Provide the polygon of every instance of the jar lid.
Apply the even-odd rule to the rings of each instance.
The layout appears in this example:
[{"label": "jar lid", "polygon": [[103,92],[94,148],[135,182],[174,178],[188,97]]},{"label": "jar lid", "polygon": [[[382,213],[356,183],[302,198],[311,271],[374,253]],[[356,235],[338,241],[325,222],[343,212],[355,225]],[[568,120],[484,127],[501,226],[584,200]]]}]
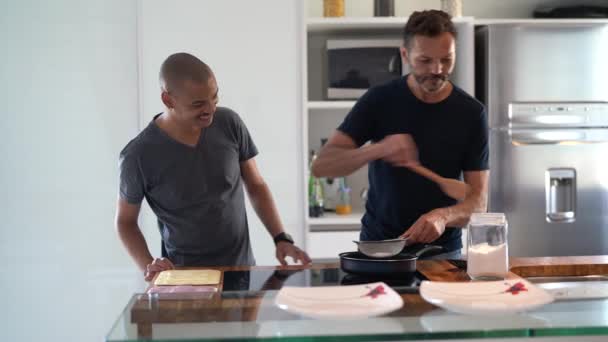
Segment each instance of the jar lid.
[{"label": "jar lid", "polygon": [[506,221],[505,213],[472,213],[469,224],[472,225],[505,225]]}]

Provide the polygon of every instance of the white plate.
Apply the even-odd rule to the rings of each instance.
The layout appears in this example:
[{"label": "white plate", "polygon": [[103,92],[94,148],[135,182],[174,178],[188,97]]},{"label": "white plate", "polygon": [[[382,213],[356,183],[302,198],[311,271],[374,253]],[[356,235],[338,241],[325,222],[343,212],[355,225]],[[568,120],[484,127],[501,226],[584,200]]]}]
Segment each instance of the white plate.
[{"label": "white plate", "polygon": [[481,282],[468,282],[464,283],[423,281],[420,288],[420,295],[428,302],[448,310],[460,313],[478,315],[516,313],[534,309],[555,300],[548,292],[522,279],[510,279],[512,280]]},{"label": "white plate", "polygon": [[401,308],[403,304],[402,298],[386,284],[381,282],[367,284],[344,286],[310,287],[283,287],[276,296],[275,303],[280,308],[292,313],[314,318],[327,319],[351,319],[378,316]]}]

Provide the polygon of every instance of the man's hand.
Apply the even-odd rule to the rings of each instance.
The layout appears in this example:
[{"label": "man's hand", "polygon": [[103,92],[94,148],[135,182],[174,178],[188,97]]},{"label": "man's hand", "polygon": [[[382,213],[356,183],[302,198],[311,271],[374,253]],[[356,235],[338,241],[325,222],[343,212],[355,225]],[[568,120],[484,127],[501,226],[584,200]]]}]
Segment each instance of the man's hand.
[{"label": "man's hand", "polygon": [[169,259],[165,258],[157,258],[151,263],[146,266],[145,277],[145,281],[150,281],[154,278],[156,274],[162,271],[167,270],[173,269],[175,268],[173,264]]},{"label": "man's hand", "polygon": [[378,143],[382,148],[381,159],[387,161],[395,166],[406,167],[418,164],[418,154],[417,147],[411,135],[409,134],[395,134],[387,136]]},{"label": "man's hand", "polygon": [[307,264],[311,263],[311,260],[307,253],[303,251],[299,248],[291,243],[284,241],[282,241],[277,244],[276,249],[276,257],[279,262],[283,265],[287,265],[286,257],[290,256],[295,263],[299,262],[302,264]]},{"label": "man's hand", "polygon": [[445,226],[447,222],[445,210],[440,208],[431,211],[421,216],[401,237],[406,238],[411,243],[429,243],[434,241],[441,236],[441,235],[445,230]]}]

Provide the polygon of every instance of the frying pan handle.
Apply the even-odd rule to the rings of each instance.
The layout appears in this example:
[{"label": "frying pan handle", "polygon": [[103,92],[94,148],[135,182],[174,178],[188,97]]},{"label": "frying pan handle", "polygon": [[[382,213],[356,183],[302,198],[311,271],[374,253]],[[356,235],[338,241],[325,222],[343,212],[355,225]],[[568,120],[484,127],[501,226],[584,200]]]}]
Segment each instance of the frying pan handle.
[{"label": "frying pan handle", "polygon": [[415,253],[416,258],[418,258],[422,256],[428,252],[434,251],[435,252],[443,252],[444,250],[445,249],[441,246],[433,245],[425,245],[424,247]]}]

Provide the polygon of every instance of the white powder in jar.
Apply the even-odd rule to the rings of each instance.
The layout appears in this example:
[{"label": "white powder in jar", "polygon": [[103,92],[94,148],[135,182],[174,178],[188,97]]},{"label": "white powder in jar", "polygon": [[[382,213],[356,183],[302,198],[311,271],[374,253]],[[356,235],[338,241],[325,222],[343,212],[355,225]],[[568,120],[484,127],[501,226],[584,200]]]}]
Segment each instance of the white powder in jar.
[{"label": "white powder in jar", "polygon": [[471,278],[481,278],[485,277],[492,278],[505,278],[508,273],[508,253],[506,244],[502,244],[494,246],[484,243],[476,244],[468,248],[467,263],[467,272]]}]

